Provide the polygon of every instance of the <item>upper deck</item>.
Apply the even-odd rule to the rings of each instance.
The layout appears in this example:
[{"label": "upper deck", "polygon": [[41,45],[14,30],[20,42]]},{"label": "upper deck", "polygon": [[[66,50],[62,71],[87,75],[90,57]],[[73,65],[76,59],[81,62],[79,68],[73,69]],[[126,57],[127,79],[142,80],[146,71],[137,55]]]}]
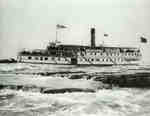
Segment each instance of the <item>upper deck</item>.
[{"label": "upper deck", "polygon": [[116,53],[114,54],[118,54],[135,53],[140,54],[140,50],[139,48],[131,47],[107,47],[101,46],[93,47],[87,46],[71,45],[59,45],[55,46],[47,46],[47,48],[45,49],[41,49],[29,51],[24,50],[19,53],[21,55],[30,55],[39,56],[37,55],[46,56],[60,56],[73,57],[77,56],[77,53],[82,52],[87,52],[85,53],[92,52],[97,52],[109,54]]}]

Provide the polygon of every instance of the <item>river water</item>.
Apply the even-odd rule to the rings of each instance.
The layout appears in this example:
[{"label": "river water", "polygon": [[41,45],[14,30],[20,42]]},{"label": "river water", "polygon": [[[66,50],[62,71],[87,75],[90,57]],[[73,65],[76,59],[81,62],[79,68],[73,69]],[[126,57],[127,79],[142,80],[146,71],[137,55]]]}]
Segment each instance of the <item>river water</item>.
[{"label": "river water", "polygon": [[[96,90],[98,91],[94,93],[86,93],[82,92],[51,94],[43,94],[37,91],[32,91],[14,90],[6,88],[0,90],[0,116],[105,116],[134,116],[132,115],[139,116],[150,116],[150,89],[134,88],[118,88]],[[150,66],[124,66],[102,67],[96,67],[92,66],[88,67],[83,67],[59,65],[32,64],[0,64],[0,81],[2,82],[5,77],[6,77],[8,81],[12,79],[14,80],[9,83],[14,82],[21,78],[29,78],[44,79],[49,77],[45,76],[38,75],[39,72],[51,72],[72,71],[77,72],[82,71],[87,73],[87,74],[95,72],[117,72],[124,71],[128,72],[140,71],[150,71]],[[57,74],[52,77],[57,79]],[[66,76],[68,75],[63,75]]]}]

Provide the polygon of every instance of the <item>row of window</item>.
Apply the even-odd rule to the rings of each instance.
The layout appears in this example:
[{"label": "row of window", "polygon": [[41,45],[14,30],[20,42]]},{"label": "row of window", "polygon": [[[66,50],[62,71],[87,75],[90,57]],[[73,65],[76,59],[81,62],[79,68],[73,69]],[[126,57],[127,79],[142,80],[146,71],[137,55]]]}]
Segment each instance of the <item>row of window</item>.
[{"label": "row of window", "polygon": [[48,60],[48,57],[33,57],[29,56],[28,59],[31,60],[32,59],[39,60],[43,61],[41,60]]},{"label": "row of window", "polygon": [[119,53],[103,53],[91,52],[90,55],[99,55],[97,54],[102,55],[106,55],[104,54],[111,56],[118,56],[122,55],[129,56],[138,56],[138,53],[123,53],[125,54]]},{"label": "row of window", "polygon": [[[37,60],[41,60],[41,61],[45,60],[46,61],[50,59],[50,58],[46,57],[33,57],[29,56],[28,59],[31,60],[32,59]],[[51,61],[52,60],[55,60],[56,58],[55,57],[51,57]],[[58,60],[60,61],[61,59],[59,56],[57,59]],[[63,59],[66,61],[67,61],[67,58]]]},{"label": "row of window", "polygon": [[94,62],[92,61],[101,62],[123,62],[123,59],[121,58],[116,58],[112,59],[108,58],[104,58],[98,59],[99,58],[95,59],[91,58],[86,59],[82,59],[81,57],[80,61],[85,61],[85,60],[90,61]]},{"label": "row of window", "polygon": [[[106,62],[114,62],[118,61],[123,62],[123,59],[121,58],[112,58],[114,59],[108,58],[103,58],[97,59],[99,58],[95,59],[91,58],[86,59],[82,59],[81,57],[80,61],[85,61],[85,60],[90,61],[94,62],[92,61],[101,62],[99,61]],[[39,60],[43,61],[44,59],[46,61],[50,58],[46,57],[33,57],[29,56],[28,58],[29,60],[34,59],[35,60]],[[56,58],[55,57],[51,57],[51,60],[55,60]],[[56,59],[59,61],[62,59],[59,57]],[[63,59],[66,61],[67,61],[67,59]]]}]

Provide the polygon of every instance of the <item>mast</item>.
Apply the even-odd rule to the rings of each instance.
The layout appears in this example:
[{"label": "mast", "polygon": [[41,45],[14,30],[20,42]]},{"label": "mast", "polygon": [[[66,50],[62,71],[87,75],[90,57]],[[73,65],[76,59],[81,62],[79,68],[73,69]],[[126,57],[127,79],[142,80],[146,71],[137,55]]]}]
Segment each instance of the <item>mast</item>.
[{"label": "mast", "polygon": [[56,34],[55,43],[57,43],[58,39],[58,27],[56,25]]}]

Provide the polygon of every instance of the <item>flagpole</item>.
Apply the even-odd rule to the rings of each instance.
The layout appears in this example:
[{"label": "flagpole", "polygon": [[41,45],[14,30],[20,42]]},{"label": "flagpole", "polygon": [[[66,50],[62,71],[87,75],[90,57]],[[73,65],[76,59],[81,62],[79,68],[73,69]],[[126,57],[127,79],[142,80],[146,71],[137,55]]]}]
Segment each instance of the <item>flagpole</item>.
[{"label": "flagpole", "polygon": [[[148,40],[146,40],[148,39],[142,36],[140,38],[140,49],[141,53],[144,51],[143,46],[144,43],[147,43]],[[145,64],[144,60],[143,59],[141,63],[144,64]]]},{"label": "flagpole", "polygon": [[104,40],[102,42],[103,47],[104,46],[106,38],[108,37],[108,34],[104,33],[103,37],[104,35]]},{"label": "flagpole", "polygon": [[56,27],[56,35],[55,44],[57,41],[58,37],[58,33],[57,26]]},{"label": "flagpole", "polygon": [[59,29],[68,28],[66,26],[57,24],[56,27],[56,39],[55,41],[57,44],[58,40],[58,31]]}]

